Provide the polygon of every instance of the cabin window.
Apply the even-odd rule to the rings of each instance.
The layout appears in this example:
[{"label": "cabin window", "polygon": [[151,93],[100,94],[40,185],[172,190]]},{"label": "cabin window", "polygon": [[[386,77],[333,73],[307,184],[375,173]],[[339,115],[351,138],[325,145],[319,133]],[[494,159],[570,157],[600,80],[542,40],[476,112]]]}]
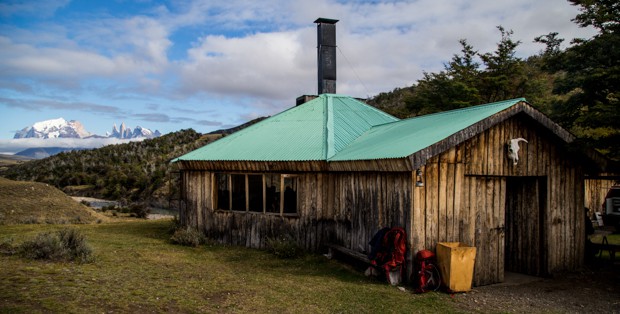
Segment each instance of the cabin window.
[{"label": "cabin window", "polygon": [[248,189],[248,202],[249,202],[248,206],[250,211],[259,212],[263,212],[263,175],[247,175]]},{"label": "cabin window", "polygon": [[231,201],[232,208],[230,209],[237,211],[246,211],[246,189],[245,174],[231,174],[231,185],[232,189],[231,193],[232,203]]},{"label": "cabin window", "polygon": [[226,210],[230,209],[230,199],[229,180],[230,174],[216,173],[215,176],[215,183],[217,191],[215,196],[216,198],[215,200],[216,204],[215,208],[219,209]]},{"label": "cabin window", "polygon": [[284,196],[283,209],[283,213],[297,213],[297,177],[291,176],[283,176]]},{"label": "cabin window", "polygon": [[265,180],[266,200],[265,204],[266,206],[265,211],[268,213],[280,213],[280,194],[281,189],[280,184],[280,174],[264,174]]},{"label": "cabin window", "polygon": [[216,209],[223,210],[244,211],[278,214],[297,214],[297,198],[298,182],[297,177],[292,175],[271,174],[236,174],[216,173],[214,176],[214,205]]}]

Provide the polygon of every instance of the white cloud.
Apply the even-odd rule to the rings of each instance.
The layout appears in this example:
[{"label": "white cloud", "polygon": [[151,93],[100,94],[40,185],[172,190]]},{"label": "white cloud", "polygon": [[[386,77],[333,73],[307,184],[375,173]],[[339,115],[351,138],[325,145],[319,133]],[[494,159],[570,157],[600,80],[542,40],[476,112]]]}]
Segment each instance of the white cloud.
[{"label": "white cloud", "polygon": [[310,29],[305,29],[300,31],[288,32],[262,33],[255,34],[241,38],[227,38],[223,36],[207,36],[201,39],[199,45],[188,51],[189,60],[179,63],[179,67],[183,91],[190,93],[199,93],[203,92],[224,95],[235,95],[245,97],[259,97],[279,99],[289,97],[294,92],[310,80],[314,72],[314,68],[311,64],[312,54],[308,53],[302,42]]},{"label": "white cloud", "polygon": [[[590,37],[594,32],[590,29],[581,29],[571,20],[579,11],[564,0],[455,0],[377,1],[304,0],[232,1],[195,0],[168,2],[149,7],[151,2],[145,1],[145,9],[138,12],[124,12],[115,16],[109,12],[83,12],[79,15],[65,15],[60,19],[39,19],[27,26],[2,24],[0,31],[0,88],[4,96],[0,106],[10,109],[51,110],[50,102],[73,104],[91,103],[94,98],[101,108],[116,107],[111,113],[130,112],[146,121],[168,123],[168,128],[177,127],[169,106],[147,106],[154,103],[171,104],[180,108],[210,110],[210,117],[193,117],[195,121],[211,121],[216,117],[228,117],[220,123],[230,124],[250,116],[270,115],[292,105],[296,96],[316,93],[316,36],[314,20],[319,17],[339,19],[337,26],[337,41],[339,46],[337,92],[362,98],[409,85],[422,77],[422,71],[433,72],[440,70],[460,48],[458,39],[465,39],[481,52],[492,52],[501,38],[496,26],[501,25],[514,32],[513,39],[523,42],[517,49],[518,56],[527,57],[543,49],[542,45],[532,43],[534,37],[556,31],[569,42],[573,37]],[[0,16],[34,14],[35,6],[9,0],[0,4]],[[66,1],[47,1],[40,14],[49,17],[66,5]],[[188,122],[182,126],[200,129],[201,123]],[[16,106],[17,101],[38,99],[22,106]],[[32,123],[24,120],[12,129]],[[149,107],[149,112],[137,111]],[[147,124],[151,128],[166,128]]]},{"label": "white cloud", "polygon": [[36,138],[28,138],[24,139],[0,139],[0,152],[6,154],[13,154],[29,148],[45,148],[50,147],[73,148],[98,148],[109,145],[122,144],[132,142],[141,141],[145,138],[126,139],[108,138],[89,138],[85,139],[63,138],[44,139]]}]

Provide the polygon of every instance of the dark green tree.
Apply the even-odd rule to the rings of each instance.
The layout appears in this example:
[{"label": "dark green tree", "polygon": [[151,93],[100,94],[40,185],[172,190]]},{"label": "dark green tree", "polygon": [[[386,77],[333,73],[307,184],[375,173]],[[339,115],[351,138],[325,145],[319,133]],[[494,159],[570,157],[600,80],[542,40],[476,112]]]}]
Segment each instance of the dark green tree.
[{"label": "dark green tree", "polygon": [[526,96],[526,84],[528,77],[524,68],[524,61],[515,56],[516,49],[521,42],[512,40],[513,30],[507,31],[501,26],[497,27],[501,34],[501,39],[497,46],[497,49],[492,53],[478,54],[486,68],[482,74],[479,83],[482,96],[484,102],[492,102]]},{"label": "dark green tree", "polygon": [[424,78],[419,80],[412,93],[405,100],[407,108],[412,112],[412,115],[418,115],[459,108],[466,107],[480,103],[480,96],[476,82],[480,77],[479,63],[475,61],[478,52],[463,39],[459,41],[462,47],[461,54],[454,54],[450,62],[444,65],[444,70],[438,73],[430,73],[424,72]]},{"label": "dark green tree", "polygon": [[548,63],[552,71],[563,74],[561,79],[557,80],[554,91],[558,94],[566,96],[566,100],[557,103],[554,109],[556,115],[552,116],[585,142],[589,143],[595,148],[612,159],[620,160],[620,109],[619,105],[620,85],[620,2],[607,0],[568,0],[574,5],[580,6],[581,13],[572,21],[583,27],[592,26],[598,30],[598,34],[589,39],[583,39],[575,40],[572,45],[562,53],[551,56]]}]

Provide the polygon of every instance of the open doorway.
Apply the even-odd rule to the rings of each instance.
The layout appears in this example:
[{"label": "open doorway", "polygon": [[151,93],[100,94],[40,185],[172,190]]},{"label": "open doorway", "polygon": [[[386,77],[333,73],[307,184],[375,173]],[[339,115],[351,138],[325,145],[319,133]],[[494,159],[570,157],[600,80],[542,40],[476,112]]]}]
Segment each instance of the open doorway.
[{"label": "open doorway", "polygon": [[505,271],[513,272],[536,276],[540,276],[546,274],[545,230],[544,225],[547,201],[547,177],[508,177],[506,181],[505,233],[504,260]]}]

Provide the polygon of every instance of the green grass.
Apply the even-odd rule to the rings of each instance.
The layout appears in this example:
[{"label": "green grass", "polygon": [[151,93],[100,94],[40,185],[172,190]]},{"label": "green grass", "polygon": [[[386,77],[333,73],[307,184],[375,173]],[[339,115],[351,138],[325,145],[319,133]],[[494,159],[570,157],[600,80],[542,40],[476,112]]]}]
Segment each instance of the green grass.
[{"label": "green grass", "polygon": [[96,213],[87,207],[74,201],[63,192],[47,184],[36,182],[26,182],[9,180],[0,177],[0,225],[11,224],[41,224],[48,223],[52,224],[75,223],[92,223],[97,221],[98,219],[105,220],[105,217]]},{"label": "green grass", "polygon": [[[607,240],[609,244],[620,245],[620,234],[608,234],[610,235],[606,235]],[[603,239],[603,236],[601,235],[595,235],[589,238],[594,243],[602,243]]]},{"label": "green grass", "polygon": [[[289,260],[277,258],[267,252],[239,247],[216,245],[202,246],[195,248],[173,245],[168,242],[169,220],[134,221],[73,226],[84,234],[95,253],[95,262],[90,264],[58,263],[28,260],[15,255],[0,255],[0,312],[22,313],[43,312],[81,313],[88,312],[228,312],[362,313],[381,312],[389,313],[456,312],[455,305],[448,294],[434,293],[416,295],[365,277],[347,266],[319,255],[306,254],[303,258]],[[60,225],[11,225],[0,228],[0,241],[13,237],[15,245],[34,237],[37,233],[61,229]]]}]

